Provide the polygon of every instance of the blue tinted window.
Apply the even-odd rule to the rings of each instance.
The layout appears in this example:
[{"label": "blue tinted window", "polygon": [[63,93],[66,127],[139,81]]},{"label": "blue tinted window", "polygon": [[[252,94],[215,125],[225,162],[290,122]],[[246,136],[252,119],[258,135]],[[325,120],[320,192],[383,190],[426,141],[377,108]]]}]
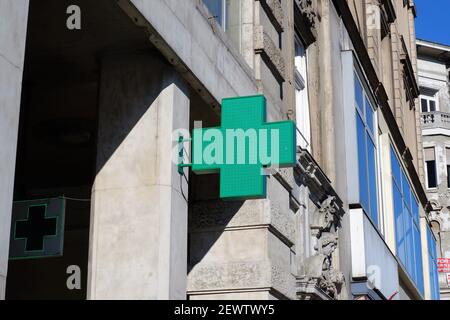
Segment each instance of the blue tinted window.
[{"label": "blue tinted window", "polygon": [[355,98],[357,105],[358,108],[363,115],[364,115],[364,107],[363,100],[364,102],[363,96],[364,98],[363,90],[362,86],[359,80],[357,75],[355,73]]},{"label": "blue tinted window", "polygon": [[413,219],[414,219],[416,224],[420,223],[419,222],[419,206],[417,201],[414,195],[412,195],[412,211]]},{"label": "blue tinted window", "polygon": [[203,0],[209,11],[212,15],[216,19],[218,23],[222,25],[223,23],[223,0]]},{"label": "blue tinted window", "polygon": [[403,207],[403,201],[401,193],[398,188],[394,184],[393,189],[394,211],[395,222],[396,240],[397,255],[406,267],[406,255],[404,234]]},{"label": "blue tinted window", "polygon": [[393,148],[391,146],[392,179],[394,206],[395,228],[397,255],[407,272],[422,294],[424,289],[422,259],[419,221],[419,206],[417,200],[414,195],[410,184],[406,177],[405,172],[402,168]]},{"label": "blue tinted window", "polygon": [[404,220],[405,232],[406,250],[407,256],[406,260],[407,260],[406,268],[409,274],[413,279],[416,278],[415,271],[415,260],[413,232],[413,225],[411,217],[409,213],[405,207],[404,209],[404,217],[403,215]]},{"label": "blue tinted window", "polygon": [[439,289],[439,282],[437,268],[437,260],[436,243],[431,230],[428,226],[427,228],[427,238],[429,254],[429,272],[431,288],[432,298],[434,300],[439,300],[440,296]]},{"label": "blue tinted window", "polygon": [[392,174],[395,181],[400,188],[401,186],[401,169],[400,164],[398,160],[394,150],[391,147],[391,158]]},{"label": "blue tinted window", "polygon": [[405,203],[408,209],[411,210],[411,192],[408,180],[407,180],[405,175],[402,171],[402,181],[403,195]]},{"label": "blue tinted window", "polygon": [[378,227],[378,202],[377,179],[378,172],[377,169],[377,160],[376,141],[375,116],[373,109],[368,100],[363,85],[355,72],[355,81],[354,85],[355,93],[357,132],[358,154],[359,193],[359,202],[362,207],[373,223]]},{"label": "blue tinted window", "polygon": [[375,135],[374,124],[374,110],[371,104],[367,98],[366,99],[366,121],[371,133],[374,135]]},{"label": "blue tinted window", "polygon": [[362,206],[365,211],[369,214],[369,198],[368,187],[367,164],[367,160],[366,133],[364,125],[361,118],[357,113],[357,130],[358,152],[359,181],[360,201]]},{"label": "blue tinted window", "polygon": [[422,250],[421,243],[420,234],[418,226],[414,225],[413,227],[414,245],[414,254],[416,263],[415,264],[416,269],[415,272],[415,281],[418,287],[422,294],[424,293],[423,267],[422,264]]},{"label": "blue tinted window", "polygon": [[368,153],[368,159],[369,187],[370,209],[370,215],[372,219],[374,224],[378,226],[378,219],[377,198],[377,194],[376,171],[376,151],[375,146],[372,141],[369,137],[367,137]]}]

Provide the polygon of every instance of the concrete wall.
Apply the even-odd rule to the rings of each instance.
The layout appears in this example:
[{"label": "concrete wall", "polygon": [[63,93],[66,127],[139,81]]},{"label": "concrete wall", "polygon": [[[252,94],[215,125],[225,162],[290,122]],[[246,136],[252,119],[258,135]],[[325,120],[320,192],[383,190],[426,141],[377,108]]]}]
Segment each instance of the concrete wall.
[{"label": "concrete wall", "polygon": [[197,0],[181,1],[157,0],[153,1],[139,0],[130,0],[137,10],[131,12],[145,19],[144,24],[150,24],[159,37],[163,39],[167,45],[199,80],[218,102],[221,98],[239,95],[249,95],[257,93],[257,89],[253,74],[242,56],[237,53],[236,49],[229,49],[231,45],[222,32],[218,28],[214,19],[208,19],[208,14],[202,2]]},{"label": "concrete wall", "polygon": [[97,161],[97,173],[92,192],[89,262],[88,299],[186,299],[187,221],[188,181],[178,173],[177,162],[172,160],[177,153],[178,129],[189,130],[189,89],[174,69],[157,54],[148,53],[141,55],[110,56],[103,59],[102,64],[99,105],[99,119]]},{"label": "concrete wall", "polygon": [[0,206],[0,300],[4,299],[8,260],[10,226],[13,195],[16,153],[20,106],[23,68],[25,52],[25,47],[28,16],[28,0],[1,0],[0,5],[0,100],[0,144],[2,147],[0,154]]}]

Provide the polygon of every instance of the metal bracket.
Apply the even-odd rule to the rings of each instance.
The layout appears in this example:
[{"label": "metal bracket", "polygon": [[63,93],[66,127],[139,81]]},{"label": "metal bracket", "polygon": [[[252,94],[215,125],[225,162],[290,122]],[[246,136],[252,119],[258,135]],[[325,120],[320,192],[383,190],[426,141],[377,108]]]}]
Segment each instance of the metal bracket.
[{"label": "metal bracket", "polygon": [[184,145],[182,145],[186,142],[190,142],[193,140],[191,139],[184,139],[184,137],[180,135],[178,139],[178,173],[181,175],[185,174],[183,169],[187,167],[192,167],[192,164],[190,163],[184,163]]}]

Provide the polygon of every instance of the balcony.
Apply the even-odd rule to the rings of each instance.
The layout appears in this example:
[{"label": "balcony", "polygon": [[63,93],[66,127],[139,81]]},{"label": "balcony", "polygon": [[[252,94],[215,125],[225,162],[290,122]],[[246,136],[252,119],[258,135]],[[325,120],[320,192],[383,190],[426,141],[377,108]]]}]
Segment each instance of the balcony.
[{"label": "balcony", "polygon": [[450,129],[450,113],[449,113],[437,111],[433,112],[421,113],[421,121],[422,129],[433,129],[437,128]]}]

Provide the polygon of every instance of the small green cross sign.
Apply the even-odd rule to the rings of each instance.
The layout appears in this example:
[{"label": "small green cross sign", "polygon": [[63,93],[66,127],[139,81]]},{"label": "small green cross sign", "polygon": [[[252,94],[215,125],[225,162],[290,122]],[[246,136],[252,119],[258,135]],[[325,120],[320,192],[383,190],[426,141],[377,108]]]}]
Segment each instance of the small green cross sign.
[{"label": "small green cross sign", "polygon": [[49,199],[44,199],[20,201],[15,201],[13,205],[11,227],[9,253],[10,260],[16,260],[31,259],[51,257],[58,257],[63,255],[64,239],[65,203],[65,198],[53,198]]},{"label": "small green cross sign", "polygon": [[222,104],[222,119],[220,127],[212,128],[198,128],[193,130],[192,159],[192,171],[197,174],[220,173],[220,197],[224,199],[254,199],[266,197],[266,177],[263,168],[276,166],[283,167],[295,166],[296,161],[296,133],[294,121],[286,121],[266,123],[266,100],[263,95],[223,99]]},{"label": "small green cross sign", "polygon": [[25,239],[25,251],[40,251],[44,249],[44,239],[49,236],[56,236],[57,230],[57,218],[47,218],[46,213],[47,209],[46,205],[37,205],[28,207],[28,218],[25,220],[19,220],[15,222],[15,232],[14,239]]}]

